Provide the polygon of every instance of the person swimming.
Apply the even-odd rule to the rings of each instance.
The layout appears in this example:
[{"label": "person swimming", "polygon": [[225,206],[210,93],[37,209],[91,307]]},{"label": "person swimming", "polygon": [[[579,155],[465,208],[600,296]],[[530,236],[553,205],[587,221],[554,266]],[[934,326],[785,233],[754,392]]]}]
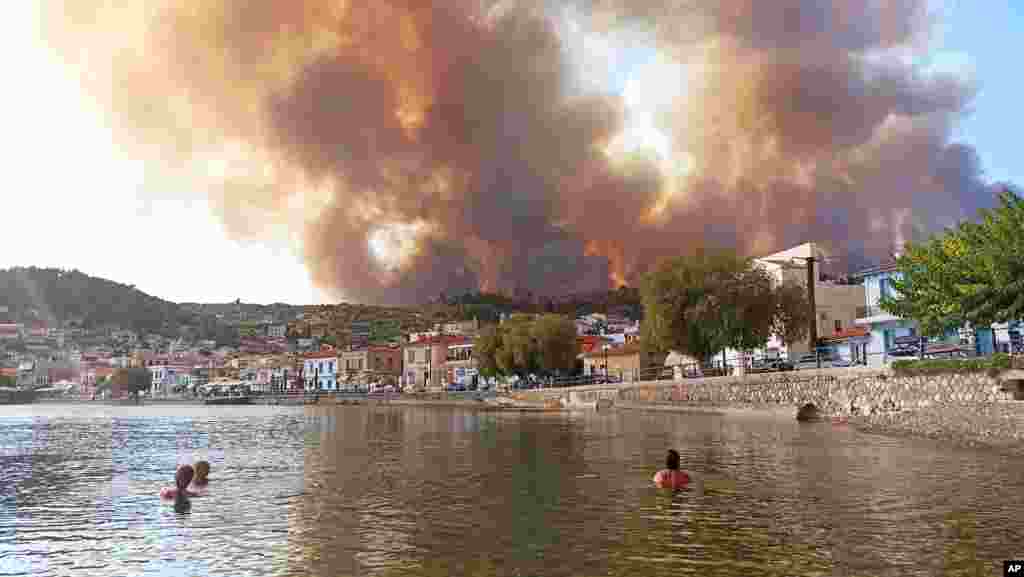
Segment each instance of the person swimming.
[{"label": "person swimming", "polygon": [[209,482],[208,477],[210,469],[210,464],[206,460],[202,460],[195,463],[194,469],[195,475],[189,488],[189,491],[199,494],[205,491]]},{"label": "person swimming", "polygon": [[678,452],[674,450],[669,450],[666,457],[666,468],[657,472],[653,479],[654,483],[661,488],[681,489],[687,487],[690,479],[688,474],[684,471],[680,470],[680,456]]},{"label": "person swimming", "polygon": [[188,488],[195,474],[193,467],[190,465],[184,465],[178,468],[175,477],[175,487],[164,487],[160,492],[161,498],[166,499],[182,500],[188,497],[196,496],[196,493],[191,492]]}]

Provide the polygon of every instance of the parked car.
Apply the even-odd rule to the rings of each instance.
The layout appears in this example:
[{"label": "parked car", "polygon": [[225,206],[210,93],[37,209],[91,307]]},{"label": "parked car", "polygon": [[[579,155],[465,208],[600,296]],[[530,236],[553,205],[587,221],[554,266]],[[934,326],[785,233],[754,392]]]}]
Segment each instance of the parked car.
[{"label": "parked car", "polygon": [[812,352],[801,356],[796,363],[796,367],[801,370],[806,369],[815,369],[819,368],[819,356],[820,358],[820,368],[830,368],[844,366],[849,366],[849,361],[843,360],[836,356],[825,354],[816,355]]},{"label": "parked car", "polygon": [[777,358],[771,359],[764,359],[756,361],[752,364],[751,372],[765,372],[788,371],[794,370],[794,364],[785,359]]}]

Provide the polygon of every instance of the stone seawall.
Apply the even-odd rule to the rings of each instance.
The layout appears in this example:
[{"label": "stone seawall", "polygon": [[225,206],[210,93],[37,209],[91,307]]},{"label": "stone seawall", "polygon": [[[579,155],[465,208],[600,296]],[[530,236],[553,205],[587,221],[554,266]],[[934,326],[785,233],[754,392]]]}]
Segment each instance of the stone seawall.
[{"label": "stone seawall", "polygon": [[521,401],[541,403],[555,399],[566,408],[598,408],[611,406],[706,411],[740,409],[771,410],[790,409],[794,418],[799,407],[811,402],[825,417],[848,418],[854,425],[880,433],[910,434],[987,445],[1024,445],[1024,402],[1013,400],[1018,381],[982,373],[903,376],[884,369],[849,368],[785,372],[726,377],[640,382],[529,391],[514,395]]}]

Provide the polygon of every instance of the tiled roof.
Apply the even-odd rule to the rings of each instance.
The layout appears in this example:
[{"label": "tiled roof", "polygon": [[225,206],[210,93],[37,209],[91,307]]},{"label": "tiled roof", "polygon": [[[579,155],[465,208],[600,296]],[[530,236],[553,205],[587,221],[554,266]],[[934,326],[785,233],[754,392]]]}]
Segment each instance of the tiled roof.
[{"label": "tiled roof", "polygon": [[822,340],[827,341],[841,341],[852,338],[863,338],[870,335],[870,330],[866,327],[850,327],[829,335],[822,336]]},{"label": "tiled roof", "polygon": [[309,359],[319,359],[336,358],[339,354],[335,351],[320,351],[318,352],[310,353],[304,356],[304,358]]},{"label": "tiled roof", "polygon": [[641,349],[638,343],[632,343],[621,347],[611,348],[606,351],[602,349],[597,349],[584,354],[584,358],[602,358],[606,355],[610,357],[617,356],[629,356],[639,354]]}]

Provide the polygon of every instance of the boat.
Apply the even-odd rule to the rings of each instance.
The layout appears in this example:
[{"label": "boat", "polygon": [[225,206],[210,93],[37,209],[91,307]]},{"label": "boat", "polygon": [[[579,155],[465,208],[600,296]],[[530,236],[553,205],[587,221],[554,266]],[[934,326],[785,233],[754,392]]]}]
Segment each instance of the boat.
[{"label": "boat", "polygon": [[204,399],[204,404],[209,405],[244,405],[251,404],[253,398],[249,396],[223,396],[221,397],[212,397]]},{"label": "boat", "polygon": [[27,389],[12,387],[0,387],[0,404],[27,404],[34,403],[38,397],[37,391],[33,389]]}]

